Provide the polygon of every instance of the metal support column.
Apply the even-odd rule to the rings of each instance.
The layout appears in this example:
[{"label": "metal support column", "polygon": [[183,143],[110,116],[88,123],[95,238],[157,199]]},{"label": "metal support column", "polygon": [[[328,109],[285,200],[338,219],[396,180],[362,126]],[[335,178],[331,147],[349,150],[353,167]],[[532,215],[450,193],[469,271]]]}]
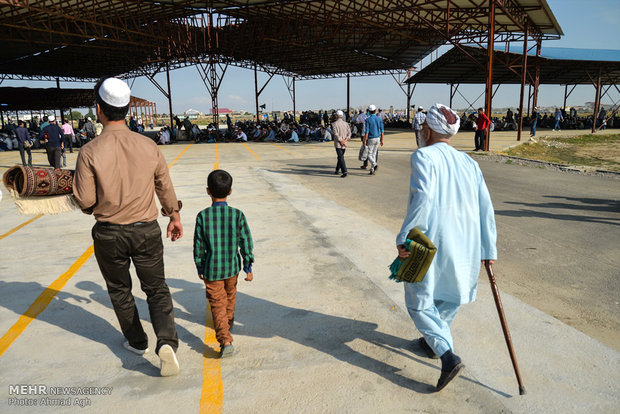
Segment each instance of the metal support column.
[{"label": "metal support column", "polygon": [[454,84],[452,83],[450,83],[450,92],[449,103],[449,107],[452,108],[453,106],[453,95],[454,97],[453,90]]},{"label": "metal support column", "polygon": [[171,89],[169,71],[169,65],[170,64],[166,63],[166,68],[167,88],[167,95],[169,106],[169,111],[170,127],[172,128],[174,124],[173,123],[172,101],[171,96]]},{"label": "metal support column", "polygon": [[[64,123],[64,112],[62,108],[60,108],[60,121],[62,121],[58,124],[60,124]],[[59,78],[56,78],[56,81],[57,89],[61,90],[60,89],[60,82]]]},{"label": "metal support column", "polygon": [[350,122],[350,74],[347,74],[347,98],[346,113],[345,120],[348,122]]},{"label": "metal support column", "polygon": [[407,85],[407,91],[406,96],[407,94],[407,99],[406,116],[407,122],[409,122],[411,118],[410,111],[411,113],[411,95],[412,97],[411,89],[411,85],[409,82]]},{"label": "metal support column", "polygon": [[256,122],[258,123],[260,122],[259,111],[259,95],[258,88],[257,69],[256,64],[254,64],[254,71],[255,91],[255,98],[256,118]]},{"label": "metal support column", "polygon": [[292,89],[293,107],[293,121],[296,122],[296,97],[295,84],[296,78],[297,77],[293,76],[292,83]]},{"label": "metal support column", "polygon": [[601,83],[602,70],[600,67],[597,79],[596,90],[595,103],[593,117],[592,131],[590,132],[595,133],[597,130],[597,122],[598,114],[600,109],[601,91],[602,86]]},{"label": "metal support column", "polygon": [[540,65],[538,57],[540,56],[541,52],[542,41],[539,37],[536,41],[537,42],[536,49],[536,56],[537,58],[535,64],[535,71],[534,88],[532,104],[533,108],[538,106],[538,98],[540,78]]},{"label": "metal support column", "polygon": [[517,141],[520,141],[521,139],[523,120],[523,104],[524,100],[525,86],[527,71],[527,54],[528,46],[529,26],[527,21],[525,25],[525,30],[523,44],[522,68],[521,79],[520,91],[519,110],[519,116],[517,130]]},{"label": "metal support column", "polygon": [[[255,63],[254,68],[255,91],[256,116],[256,121],[260,123],[260,118],[259,113],[260,109],[259,102],[259,97],[262,93],[265,88],[269,83],[274,76],[275,76],[276,72],[266,72],[270,75],[268,80],[265,83],[260,89],[259,91],[258,87],[257,70],[257,66]],[[265,105],[263,105],[264,109]]]},{"label": "metal support column", "polygon": [[[488,43],[487,50],[488,54],[487,75],[485,94],[486,94],[485,99],[486,113],[489,119],[492,118],[493,72],[494,43],[495,27],[495,0],[489,0],[489,4],[488,37]],[[490,124],[487,128],[485,139],[483,145],[485,151],[489,151],[490,137]]]}]

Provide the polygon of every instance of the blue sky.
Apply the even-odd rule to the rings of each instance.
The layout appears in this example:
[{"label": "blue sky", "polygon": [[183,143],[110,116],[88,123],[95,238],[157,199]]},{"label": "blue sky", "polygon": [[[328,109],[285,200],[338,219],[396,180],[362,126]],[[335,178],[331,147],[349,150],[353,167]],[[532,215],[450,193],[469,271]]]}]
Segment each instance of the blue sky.
[{"label": "blue sky", "polygon": [[[547,0],[565,34],[560,40],[543,42],[543,47],[567,47],[601,49],[619,49],[620,29],[620,0],[599,0],[587,2],[580,0]],[[405,108],[407,98],[391,76],[351,77],[351,107],[359,107],[374,104],[382,108]],[[346,108],[346,78],[299,81],[296,84],[296,108],[300,110]],[[174,113],[181,113],[190,108],[205,112],[211,108],[211,99],[195,68],[191,67],[171,71],[171,82]],[[219,106],[236,110],[255,111],[253,71],[235,67],[229,67],[222,82],[219,95]],[[260,96],[260,104],[266,104],[268,110],[292,110],[292,102],[282,76],[273,78]],[[449,85],[424,85],[417,85],[411,104],[427,107],[436,102],[449,103]],[[135,79],[132,90],[134,96],[156,102],[158,112],[168,113],[168,100],[144,77]],[[519,85],[506,85],[500,87],[493,101],[493,107],[518,106]],[[539,105],[544,106],[562,105],[564,86],[544,86],[540,88]],[[590,86],[578,86],[569,98],[567,105],[579,105],[594,100],[594,88]],[[7,81],[2,82],[3,86],[56,87],[55,82]],[[471,101],[484,91],[484,85],[462,85],[459,90]],[[620,99],[618,91],[612,91],[610,96],[603,99],[604,104]],[[452,106],[464,109],[468,104],[457,95]],[[61,87],[92,87],[92,84],[85,84],[61,82]],[[259,72],[259,89],[264,83],[268,76]],[[165,75],[157,75],[156,80],[165,87]],[[483,96],[473,105],[484,106]],[[430,62],[427,58],[423,63],[424,67]]]}]

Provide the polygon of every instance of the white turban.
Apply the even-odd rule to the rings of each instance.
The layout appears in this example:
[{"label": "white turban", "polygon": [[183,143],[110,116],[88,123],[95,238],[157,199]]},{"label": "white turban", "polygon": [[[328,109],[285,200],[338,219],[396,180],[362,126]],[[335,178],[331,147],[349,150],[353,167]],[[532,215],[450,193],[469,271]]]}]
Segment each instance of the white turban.
[{"label": "white turban", "polygon": [[426,116],[426,122],[432,130],[440,134],[453,136],[457,133],[460,126],[460,118],[452,109],[442,104],[436,103],[429,110]]}]

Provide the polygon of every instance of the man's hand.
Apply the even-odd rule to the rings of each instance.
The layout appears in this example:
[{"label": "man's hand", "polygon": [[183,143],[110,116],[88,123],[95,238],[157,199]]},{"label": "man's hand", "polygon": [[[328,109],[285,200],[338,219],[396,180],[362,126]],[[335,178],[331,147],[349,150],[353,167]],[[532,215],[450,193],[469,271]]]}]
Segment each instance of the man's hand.
[{"label": "man's hand", "polygon": [[380,141],[380,146],[382,147],[384,144],[383,140]]},{"label": "man's hand", "polygon": [[482,260],[481,262],[483,266],[486,266],[487,262],[489,265],[493,265],[495,264],[495,260]]},{"label": "man's hand", "polygon": [[402,245],[397,245],[398,253],[398,257],[403,258],[407,258],[410,254],[410,252],[406,249],[405,245],[400,244]]},{"label": "man's hand", "polygon": [[247,273],[245,280],[246,281],[252,281],[253,279],[253,273],[251,272],[249,273]]},{"label": "man's hand", "polygon": [[167,228],[167,238],[171,238],[173,242],[181,238],[183,234],[183,228],[181,223],[180,216],[179,212],[174,212],[170,217],[170,221]]}]

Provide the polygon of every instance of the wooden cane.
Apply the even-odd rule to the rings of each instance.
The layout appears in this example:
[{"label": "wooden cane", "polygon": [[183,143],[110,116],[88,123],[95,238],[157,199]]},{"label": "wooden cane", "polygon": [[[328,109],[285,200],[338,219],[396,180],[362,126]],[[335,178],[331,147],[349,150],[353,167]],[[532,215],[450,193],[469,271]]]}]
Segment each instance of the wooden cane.
[{"label": "wooden cane", "polygon": [[506,342],[519,386],[519,394],[523,395],[527,393],[523,385],[517,361],[508,327],[500,297],[498,288],[494,276],[492,267],[489,260],[484,260],[484,264],[489,278],[493,295],[498,312],[502,328]]}]

